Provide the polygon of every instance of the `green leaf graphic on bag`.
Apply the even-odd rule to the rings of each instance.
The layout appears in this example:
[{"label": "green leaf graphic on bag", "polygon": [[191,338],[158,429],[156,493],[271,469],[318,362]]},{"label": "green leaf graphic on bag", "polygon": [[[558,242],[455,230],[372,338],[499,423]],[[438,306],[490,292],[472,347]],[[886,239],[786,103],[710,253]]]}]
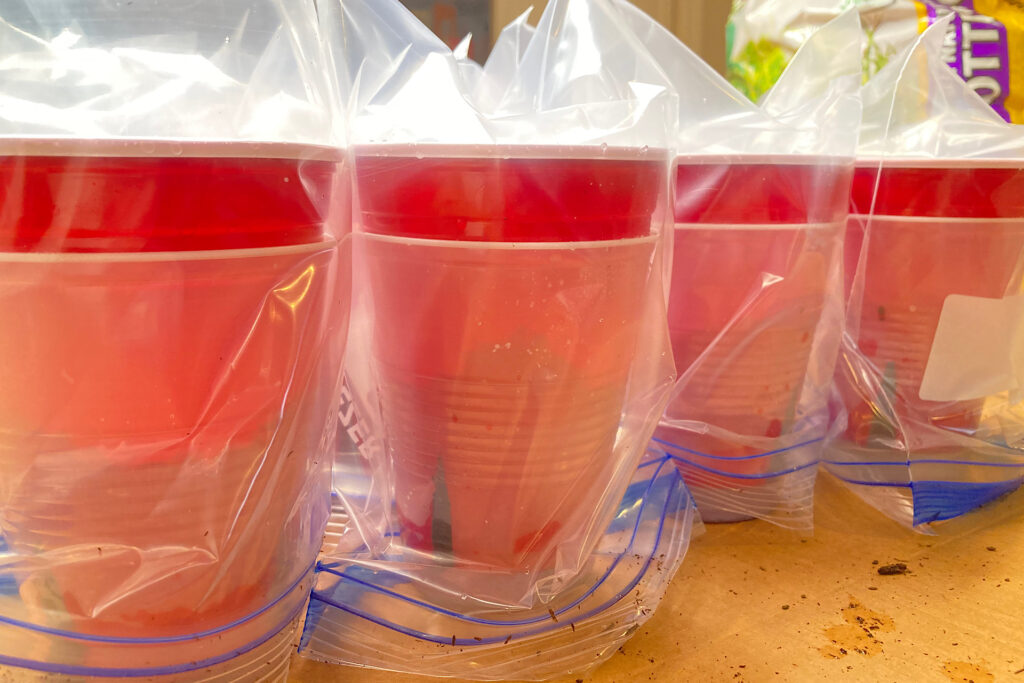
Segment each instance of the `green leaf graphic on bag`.
[{"label": "green leaf graphic on bag", "polygon": [[731,83],[753,101],[758,101],[775,83],[788,65],[791,56],[777,45],[766,38],[762,38],[756,42],[747,43],[736,60],[730,60],[728,66],[728,75]]},{"label": "green leaf graphic on bag", "polygon": [[887,65],[889,61],[898,51],[892,47],[886,48],[879,44],[875,37],[877,30],[864,26],[865,42],[865,47],[862,60],[863,64],[863,80],[865,83]]},{"label": "green leaf graphic on bag", "polygon": [[820,26],[850,8],[857,8],[862,24],[864,36],[862,62],[865,82],[875,75],[896,55],[911,44],[922,31],[952,13],[954,19],[948,30],[945,62],[1006,120],[1015,123],[1024,123],[1024,98],[1021,94],[1024,66],[1024,0],[745,0],[734,4],[726,27],[727,47],[727,76],[738,89],[756,102],[770,88],[781,74],[779,63],[785,64]]}]

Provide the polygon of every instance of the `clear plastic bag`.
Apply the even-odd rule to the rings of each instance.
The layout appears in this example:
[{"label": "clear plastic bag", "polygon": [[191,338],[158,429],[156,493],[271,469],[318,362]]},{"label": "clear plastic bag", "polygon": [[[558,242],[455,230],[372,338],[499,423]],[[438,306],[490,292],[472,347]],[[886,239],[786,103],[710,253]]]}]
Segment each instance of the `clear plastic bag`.
[{"label": "clear plastic bag", "polygon": [[[521,647],[505,645],[510,629],[544,653],[561,653],[563,634],[546,629],[550,612],[579,597],[611,550],[626,552],[612,523],[629,488],[674,380],[665,320],[666,244],[670,237],[669,178],[677,99],[637,38],[623,29],[620,11],[607,0],[557,0],[549,4],[533,36],[516,45],[522,27],[506,30],[491,62],[469,80],[452,53],[396,1],[344,0],[319,8],[331,46],[350,68],[345,78],[355,84],[355,146],[354,301],[342,419],[360,448],[338,453],[334,487],[342,517],[323,556],[304,651],[311,657],[429,674],[487,677],[551,676],[566,670],[568,661],[523,662]],[[622,633],[647,617],[615,600],[594,604],[593,639],[577,639],[574,667],[593,664]],[[478,649],[470,656],[448,648],[423,661],[407,656],[418,633]],[[348,575],[400,586],[398,597],[353,592]],[[676,492],[671,527],[681,540],[689,533],[689,509]],[[664,582],[650,574],[651,589],[658,596]],[[479,670],[477,656],[490,660],[487,671]]]},{"label": "clear plastic bag", "polygon": [[680,96],[673,269],[667,319],[679,378],[653,444],[677,461],[705,521],[727,521],[757,517],[793,528],[811,528],[814,484],[828,422],[828,398],[843,321],[841,255],[856,141],[851,133],[860,123],[858,50],[860,30],[856,12],[848,12],[823,27],[807,42],[760,107],[749,102],[666,30],[635,8],[623,5],[628,21],[667,72]]},{"label": "clear plastic bag", "polygon": [[1022,276],[1024,268],[1024,131],[1003,121],[942,62],[947,21],[933,27],[864,88],[865,116],[847,242],[848,329],[837,376],[837,404],[827,468],[873,505],[900,522],[924,532],[1018,488],[1024,479],[1024,450],[1020,378]]},{"label": "clear plastic bag", "polygon": [[351,213],[341,133],[332,122],[333,103],[341,100],[325,80],[313,5],[256,0],[188,3],[40,0],[27,4],[3,0],[0,11],[0,664],[88,679],[277,680],[287,672],[288,647],[311,586],[312,570],[328,514],[329,455],[347,319],[348,265],[342,266]]},{"label": "clear plastic bag", "polygon": [[495,108],[503,95],[508,83],[514,79],[520,63],[535,33],[535,29],[528,21],[532,12],[530,8],[502,29],[483,67],[483,76],[473,91],[477,105],[486,110]]},{"label": "clear plastic bag", "polygon": [[[574,580],[545,602],[514,610],[485,601],[475,592],[454,600],[447,590],[394,569],[374,556],[366,545],[348,550],[344,560],[324,561],[320,565],[300,645],[302,655],[322,661],[412,673],[486,680],[544,680],[568,674],[584,675],[613,654],[653,614],[685,554],[697,519],[696,509],[670,457],[651,452],[638,467],[614,517]],[[330,543],[351,541],[340,500],[335,512],[339,531],[327,537]],[[359,471],[338,470],[353,487],[341,493],[347,498],[357,495],[363,474]]]}]

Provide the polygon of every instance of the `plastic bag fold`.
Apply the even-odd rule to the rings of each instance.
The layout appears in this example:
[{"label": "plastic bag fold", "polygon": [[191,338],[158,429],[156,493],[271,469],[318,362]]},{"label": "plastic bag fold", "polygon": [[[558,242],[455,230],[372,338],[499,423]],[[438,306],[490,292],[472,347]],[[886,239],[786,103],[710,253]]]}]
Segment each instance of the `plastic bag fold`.
[{"label": "plastic bag fold", "polygon": [[[481,73],[469,74],[458,58],[397,2],[344,1],[321,5],[320,16],[334,55],[343,58],[352,88],[355,192],[354,301],[341,423],[355,448],[340,450],[334,464],[338,515],[323,555],[303,654],[332,661],[406,670],[416,663],[398,654],[421,638],[487,645],[469,657],[445,648],[419,672],[477,677],[554,676],[565,667],[558,663],[525,666],[518,647],[504,647],[508,628],[546,653],[562,647],[551,630],[518,628],[546,621],[590,577],[643,456],[674,379],[665,321],[666,251],[670,232],[670,173],[678,97],[636,36],[622,29],[621,9],[606,0],[558,0],[549,4],[533,32],[523,18],[507,29]],[[595,608],[594,637],[579,654],[590,665],[606,650],[601,628],[624,623],[614,600]],[[400,588],[397,598],[352,590],[351,576]],[[684,538],[690,525],[687,505],[675,504],[673,525]],[[353,634],[392,644],[384,648],[351,641]],[[479,671],[476,657],[487,657],[493,666]]]},{"label": "plastic bag fold", "polygon": [[285,676],[291,639],[310,589],[313,567],[329,511],[329,437],[333,437],[348,309],[347,240],[351,215],[339,95],[327,78],[312,3],[265,0],[182,4],[4,0],[0,10],[0,664],[75,677],[190,681]]},{"label": "plastic bag fold", "polygon": [[[469,678],[475,680],[545,680],[570,674],[585,675],[611,656],[655,611],[686,552],[691,534],[700,529],[696,509],[676,468],[666,456],[652,453],[639,465],[613,519],[577,577],[548,602],[527,609],[511,611],[468,595],[455,606],[445,590],[391,571],[385,563],[327,562],[320,564],[318,582],[312,596],[300,644],[301,655],[321,661],[411,673]],[[369,553],[365,546],[350,550],[350,557]],[[343,524],[335,540],[344,538]]]},{"label": "plastic bag fold", "polygon": [[795,528],[810,529],[815,475],[828,423],[828,395],[842,327],[841,253],[860,111],[858,95],[860,26],[853,10],[825,25],[808,40],[760,106],[751,103],[664,28],[632,6],[621,3],[629,24],[656,58],[680,96],[674,212],[675,224],[672,282],[668,307],[669,327],[679,379],[652,443],[677,461],[706,521],[725,521],[757,517]]},{"label": "plastic bag fold", "polygon": [[6,0],[0,9],[4,56],[0,69],[0,134],[12,136],[232,140],[262,140],[321,144],[339,141],[343,128],[333,125],[323,63],[308,3],[257,2],[243,9],[230,3],[199,9],[195,25],[185,30],[181,6],[143,0],[123,5],[103,2],[80,3],[57,0],[27,3]]},{"label": "plastic bag fold", "polygon": [[1019,488],[1022,478],[1019,375],[1021,274],[1024,270],[1024,133],[1004,121],[942,62],[948,20],[935,25],[864,87],[865,116],[847,240],[848,335],[844,337],[837,381],[837,406],[826,467],[866,500],[900,522],[924,532],[937,531],[940,522],[958,517]]}]

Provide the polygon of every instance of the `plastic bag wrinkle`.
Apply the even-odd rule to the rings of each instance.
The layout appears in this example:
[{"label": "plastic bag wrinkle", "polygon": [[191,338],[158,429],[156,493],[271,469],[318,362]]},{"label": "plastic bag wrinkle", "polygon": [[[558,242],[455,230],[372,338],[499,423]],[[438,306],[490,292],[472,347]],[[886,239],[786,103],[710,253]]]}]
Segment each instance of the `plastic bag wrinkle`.
[{"label": "plastic bag wrinkle", "polygon": [[[1023,252],[1020,205],[1011,199],[1020,174],[1024,137],[1004,121],[941,61],[947,19],[932,27],[864,87],[865,124],[861,134],[861,160],[855,179],[848,247],[848,336],[844,338],[837,390],[838,415],[831,432],[827,468],[869,502],[902,523],[927,533],[938,531],[940,522],[960,517],[1015,490],[1021,482],[1016,409],[1017,398],[1002,376],[1013,376],[1013,352],[995,353],[986,366],[964,374],[941,360],[945,341],[936,335],[942,324],[957,323],[955,307],[960,298],[972,302],[971,315],[981,314],[991,302],[1004,307],[1018,294]],[[972,324],[978,334],[1009,324],[1003,332],[1012,337],[1012,321]],[[962,343],[983,343],[964,328]]]},{"label": "plastic bag wrinkle", "polygon": [[619,3],[627,22],[650,50],[680,96],[674,205],[675,221],[672,283],[668,303],[669,327],[679,378],[651,447],[674,458],[692,490],[705,521],[730,521],[757,516],[794,529],[810,529],[814,481],[828,421],[828,397],[843,319],[841,252],[856,141],[849,131],[856,130],[862,114],[858,94],[860,30],[856,12],[848,12],[822,28],[806,43],[761,107],[750,102],[655,21],[627,3]]},{"label": "plastic bag wrinkle", "polygon": [[[621,634],[646,617],[618,599],[597,603],[584,647],[566,648],[550,615],[608,562],[604,547],[624,548],[620,531],[609,531],[621,508],[674,379],[664,311],[668,269],[670,152],[678,98],[639,40],[622,30],[618,7],[604,0],[551,2],[535,31],[520,23],[507,29],[481,72],[468,67],[396,2],[325,2],[320,15],[334,57],[348,66],[354,93],[355,188],[354,301],[342,419],[345,433],[334,461],[335,509],[303,640],[305,656],[394,670],[411,667],[409,651],[430,641],[485,644],[470,657],[445,649],[418,668],[436,675],[547,677],[589,665],[607,646],[607,633]],[[651,512],[649,523],[684,538],[692,511],[674,491],[675,507]],[[545,629],[534,634],[520,628],[523,645],[509,647],[503,618],[511,612]],[[665,584],[648,572],[636,579],[650,582],[650,599],[659,600]],[[548,658],[524,659],[528,647],[550,653]],[[679,480],[672,467],[664,466],[658,480]],[[503,622],[476,625],[470,633],[465,618]]]},{"label": "plastic bag wrinkle", "polygon": [[334,435],[349,292],[350,214],[344,123],[334,104],[345,99],[326,78],[312,2],[194,2],[188,7],[144,0],[131,4],[53,0],[30,4],[0,1],[0,363],[0,618],[0,661],[22,669],[77,677],[211,680],[286,675],[289,644],[311,588],[311,572],[329,516],[329,437]]}]

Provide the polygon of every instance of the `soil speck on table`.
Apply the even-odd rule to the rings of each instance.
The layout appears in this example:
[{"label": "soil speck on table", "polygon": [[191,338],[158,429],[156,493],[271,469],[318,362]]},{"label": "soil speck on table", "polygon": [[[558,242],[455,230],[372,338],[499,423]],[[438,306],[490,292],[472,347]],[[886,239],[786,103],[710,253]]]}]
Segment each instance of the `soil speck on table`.
[{"label": "soil speck on table", "polygon": [[957,683],[991,683],[995,680],[995,676],[980,665],[974,663],[959,661],[949,661],[943,665],[942,670],[948,679]]},{"label": "soil speck on table", "polygon": [[868,656],[873,656],[882,652],[884,643],[878,636],[879,633],[888,632],[895,630],[894,621],[889,617],[866,608],[857,599],[850,597],[847,607],[842,610],[842,615],[845,622],[825,629],[824,635],[828,640],[828,644],[818,649],[825,658],[840,659],[852,653]]}]

